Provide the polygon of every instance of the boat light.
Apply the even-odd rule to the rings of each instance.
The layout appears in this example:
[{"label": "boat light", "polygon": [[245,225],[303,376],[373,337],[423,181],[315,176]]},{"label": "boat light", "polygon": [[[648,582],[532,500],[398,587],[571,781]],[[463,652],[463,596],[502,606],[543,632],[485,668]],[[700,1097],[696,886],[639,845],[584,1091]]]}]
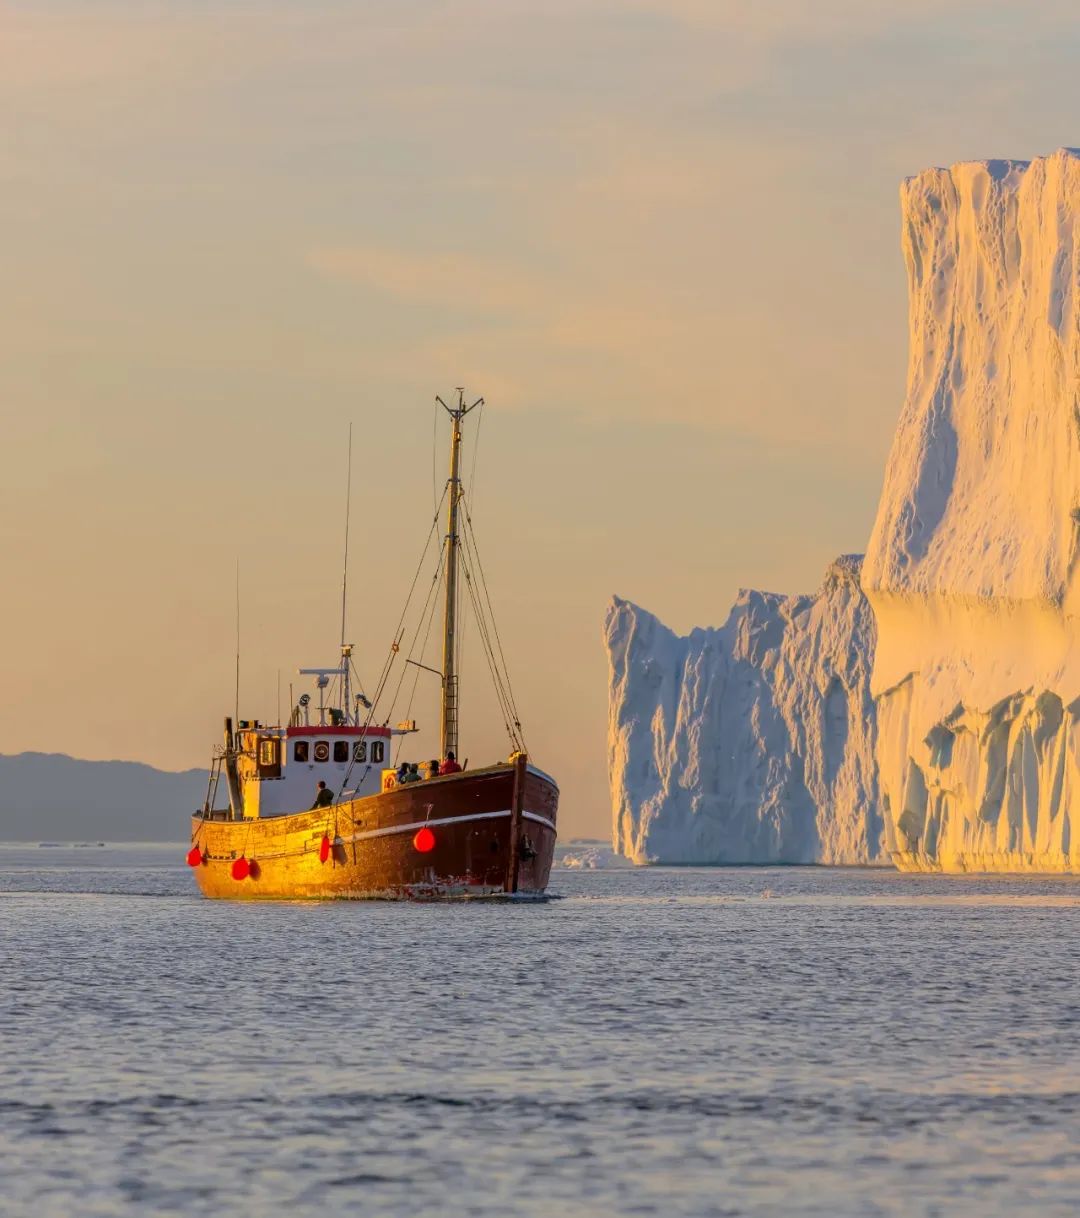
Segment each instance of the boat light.
[{"label": "boat light", "polygon": [[201,865],[203,861],[203,857],[201,848],[197,846],[193,846],[187,854],[186,859],[188,866],[195,867]]},{"label": "boat light", "polygon": [[251,869],[248,860],[243,855],[233,862],[231,870],[232,878],[235,880],[240,881],[248,877]]},{"label": "boat light", "polygon": [[424,826],[418,830],[413,839],[414,848],[421,853],[427,853],[434,849],[435,845],[435,836],[432,830],[428,826]]}]

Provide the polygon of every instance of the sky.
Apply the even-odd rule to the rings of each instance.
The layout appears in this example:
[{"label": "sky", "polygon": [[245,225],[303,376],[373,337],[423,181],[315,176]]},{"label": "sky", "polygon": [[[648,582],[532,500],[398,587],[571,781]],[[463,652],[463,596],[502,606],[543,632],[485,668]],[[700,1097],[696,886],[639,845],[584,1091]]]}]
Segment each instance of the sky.
[{"label": "sky", "polygon": [[[339,636],[347,432],[354,427],[349,633],[366,687],[375,686],[445,477],[433,397],[461,386],[487,403],[465,459],[476,464],[474,523],[531,754],[561,781],[561,834],[607,836],[605,607],[613,593],[635,601],[678,630],[722,623],[740,586],[810,592],[834,555],[864,548],[904,387],[907,329],[897,194],[901,179],[928,166],[987,157],[1030,157],[1080,143],[1080,13],[1070,4],[751,0],[416,0],[52,2],[0,3],[0,271],[7,301],[0,330],[0,571],[2,575],[0,752],[53,751],[181,769],[204,764],[234,703],[236,567],[240,568],[241,714],[273,720],[299,665],[334,664]],[[508,751],[474,638],[467,637],[461,751],[478,764]],[[417,685],[418,758],[435,748],[435,689]]]}]

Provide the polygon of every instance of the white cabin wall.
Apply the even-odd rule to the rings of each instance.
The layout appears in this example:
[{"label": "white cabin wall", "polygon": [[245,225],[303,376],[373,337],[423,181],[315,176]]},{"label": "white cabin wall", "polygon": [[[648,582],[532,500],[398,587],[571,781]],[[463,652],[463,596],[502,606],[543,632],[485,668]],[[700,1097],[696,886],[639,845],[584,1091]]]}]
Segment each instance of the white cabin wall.
[{"label": "white cabin wall", "polygon": [[[335,795],[340,791],[349,768],[349,761],[333,761],[333,746],[336,741],[347,740],[351,751],[356,742],[354,736],[321,736],[316,727],[310,736],[292,737],[285,741],[282,778],[252,782],[250,786],[261,790],[252,793],[257,809],[254,815],[268,817],[295,813],[309,809],[315,801],[317,783],[321,778]],[[389,763],[391,741],[385,737],[367,737],[369,760],[373,744],[383,744],[384,760],[380,762],[357,762],[353,768],[348,789],[356,789],[356,798],[378,793],[381,788],[381,772]],[[294,761],[295,745],[299,739],[309,743],[309,759],[305,762]],[[329,746],[330,759],[325,762],[314,761],[315,744],[325,741]],[[245,801],[249,798],[245,789]]]}]

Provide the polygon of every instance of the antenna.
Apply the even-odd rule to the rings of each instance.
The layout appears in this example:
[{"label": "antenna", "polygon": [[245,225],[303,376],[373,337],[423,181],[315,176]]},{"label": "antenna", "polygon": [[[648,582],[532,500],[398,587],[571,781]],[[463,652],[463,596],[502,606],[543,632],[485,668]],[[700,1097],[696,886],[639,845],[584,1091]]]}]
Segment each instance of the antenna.
[{"label": "antenna", "polygon": [[346,639],[347,570],[348,566],[349,531],[351,511],[351,459],[353,426],[350,420],[348,432],[346,505],[344,546],[342,604],[341,646],[344,647]]},{"label": "antenna", "polygon": [[235,682],[235,701],[234,705],[235,721],[239,722],[240,655],[240,567],[238,556],[236,562],[236,649]]},{"label": "antenna", "polygon": [[343,569],[341,631],[340,645],[341,649],[342,685],[342,709],[348,722],[350,711],[350,680],[351,646],[347,648],[346,637],[348,562],[349,535],[351,512],[351,493],[352,443],[353,425],[350,420],[348,432],[345,527]]}]

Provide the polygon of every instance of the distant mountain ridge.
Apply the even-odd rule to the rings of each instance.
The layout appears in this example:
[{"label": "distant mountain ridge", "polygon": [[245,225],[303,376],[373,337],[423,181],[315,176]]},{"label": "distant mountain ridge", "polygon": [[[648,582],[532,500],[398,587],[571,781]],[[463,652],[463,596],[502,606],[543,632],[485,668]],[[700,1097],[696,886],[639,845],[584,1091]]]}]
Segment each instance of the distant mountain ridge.
[{"label": "distant mountain ridge", "polygon": [[27,752],[15,755],[0,755],[0,841],[87,840],[120,841],[184,841],[189,834],[188,817],[205,800],[208,776],[207,769],[192,769],[180,772],[163,771],[139,762],[80,760],[67,755]]}]

